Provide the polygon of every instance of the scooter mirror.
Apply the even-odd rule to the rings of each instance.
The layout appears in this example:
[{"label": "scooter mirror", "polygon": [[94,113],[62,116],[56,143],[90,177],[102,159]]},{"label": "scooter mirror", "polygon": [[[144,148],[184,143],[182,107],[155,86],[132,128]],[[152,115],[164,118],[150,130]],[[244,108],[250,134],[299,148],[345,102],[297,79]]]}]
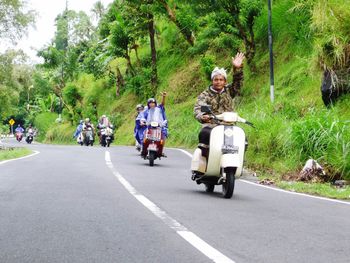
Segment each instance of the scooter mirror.
[{"label": "scooter mirror", "polygon": [[211,113],[211,107],[207,105],[203,106],[201,106],[201,112],[207,113]]}]

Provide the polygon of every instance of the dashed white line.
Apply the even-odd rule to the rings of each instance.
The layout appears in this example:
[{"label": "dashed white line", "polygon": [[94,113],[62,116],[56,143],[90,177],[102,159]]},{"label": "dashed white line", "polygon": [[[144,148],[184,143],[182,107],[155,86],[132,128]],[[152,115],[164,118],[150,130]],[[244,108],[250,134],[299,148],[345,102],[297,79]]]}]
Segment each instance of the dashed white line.
[{"label": "dashed white line", "polygon": [[[327,201],[331,202],[344,204],[346,205],[350,205],[350,202],[333,199],[331,199],[323,197],[313,196],[308,194],[293,192],[277,188],[275,188],[264,185],[259,184],[245,180],[241,179],[238,179],[241,181],[248,184],[267,189],[285,193],[288,194],[296,195],[310,198]],[[186,151],[182,149],[177,149],[182,152],[191,158],[192,158],[192,154],[191,154]]]},{"label": "dashed white line", "polygon": [[138,192],[114,167],[113,163],[111,161],[110,154],[107,150],[105,153],[105,160],[107,165],[110,169],[114,175],[130,194],[136,198],[139,202],[149,210],[164,223],[173,230],[185,240],[194,247],[214,262],[221,263],[235,263],[235,262],[211,246],[180,223],[174,219],[164,211],[146,197]]}]

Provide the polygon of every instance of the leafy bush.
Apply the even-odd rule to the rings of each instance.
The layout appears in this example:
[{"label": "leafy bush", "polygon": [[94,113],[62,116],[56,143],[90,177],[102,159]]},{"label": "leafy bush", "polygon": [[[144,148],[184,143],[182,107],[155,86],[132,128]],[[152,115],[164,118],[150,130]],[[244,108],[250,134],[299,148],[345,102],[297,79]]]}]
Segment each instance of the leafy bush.
[{"label": "leafy bush", "polygon": [[75,107],[77,103],[78,100],[81,100],[82,97],[78,89],[75,85],[71,84],[69,84],[64,88],[63,93],[63,97],[66,103],[67,103],[71,106]]},{"label": "leafy bush", "polygon": [[210,55],[206,55],[202,57],[200,62],[201,64],[201,68],[208,80],[212,79],[211,78],[211,73],[215,66],[215,64],[216,58],[214,56]]}]

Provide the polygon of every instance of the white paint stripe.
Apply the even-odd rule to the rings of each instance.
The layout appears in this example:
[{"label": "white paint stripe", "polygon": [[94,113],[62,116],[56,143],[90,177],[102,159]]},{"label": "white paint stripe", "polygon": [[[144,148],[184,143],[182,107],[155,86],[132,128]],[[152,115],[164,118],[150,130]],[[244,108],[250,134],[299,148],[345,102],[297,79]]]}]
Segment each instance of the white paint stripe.
[{"label": "white paint stripe", "polygon": [[182,152],[191,158],[192,158],[193,155],[186,151],[182,149],[177,149]]},{"label": "white paint stripe", "polygon": [[191,232],[189,231],[178,231],[177,233],[181,236],[187,241],[201,251],[204,250],[209,258],[216,262],[225,263],[229,263],[233,261],[225,256],[209,245],[197,236]]},{"label": "white paint stripe", "polygon": [[[285,193],[288,194],[296,195],[310,198],[327,201],[337,203],[348,205],[350,205],[350,202],[333,199],[322,197],[315,196],[303,193],[293,192],[277,188],[267,186],[241,179],[238,179],[241,181],[245,183],[253,185],[258,187],[262,187],[267,189]],[[192,158],[192,154],[191,154],[186,151],[182,149],[176,149],[182,152],[188,156]]]},{"label": "white paint stripe", "polygon": [[114,175],[130,194],[134,196],[137,200],[149,210],[164,223],[173,230],[194,247],[206,256],[215,262],[220,263],[235,263],[234,261],[227,257],[200,238],[170,216],[164,211],[142,194],[138,193],[136,189],[115,169],[111,161],[110,154],[107,150],[105,153],[105,158],[107,166],[109,167]]},{"label": "white paint stripe", "polygon": [[240,179],[242,182],[253,185],[259,187],[265,188],[267,189],[285,193],[295,195],[307,197],[315,199],[317,199],[331,202],[338,203],[348,205],[350,205],[350,202],[333,199],[326,198],[324,197],[314,196],[307,194],[295,192],[284,190],[285,189],[276,188],[252,182],[246,180]]},{"label": "white paint stripe", "polygon": [[39,151],[34,151],[34,153],[26,156],[13,159],[5,160],[0,162],[0,165],[2,165],[2,164],[10,162],[19,160],[28,158],[36,155],[40,153]]}]

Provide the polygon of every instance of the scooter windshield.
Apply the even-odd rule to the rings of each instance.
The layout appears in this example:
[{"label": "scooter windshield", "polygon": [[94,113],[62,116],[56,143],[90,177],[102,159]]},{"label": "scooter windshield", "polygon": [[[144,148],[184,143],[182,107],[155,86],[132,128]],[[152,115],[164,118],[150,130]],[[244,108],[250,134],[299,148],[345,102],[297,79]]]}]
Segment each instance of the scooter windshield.
[{"label": "scooter windshield", "polygon": [[147,123],[150,124],[152,123],[150,122],[157,122],[162,128],[164,121],[161,109],[157,107],[154,108],[150,109],[149,108],[149,112],[147,118]]}]

